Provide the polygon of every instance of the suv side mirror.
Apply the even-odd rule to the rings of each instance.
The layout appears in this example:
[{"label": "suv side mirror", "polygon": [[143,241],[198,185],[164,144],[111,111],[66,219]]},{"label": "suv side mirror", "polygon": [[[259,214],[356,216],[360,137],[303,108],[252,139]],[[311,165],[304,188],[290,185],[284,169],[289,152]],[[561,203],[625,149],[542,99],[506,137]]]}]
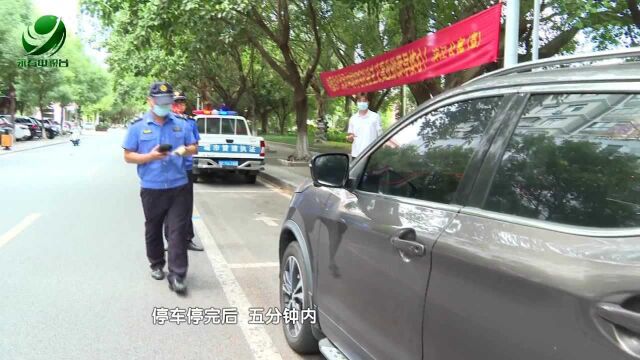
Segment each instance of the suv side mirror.
[{"label": "suv side mirror", "polygon": [[311,173],[314,185],[318,187],[321,186],[335,188],[341,188],[345,186],[347,182],[349,173],[349,163],[350,159],[348,154],[340,153],[328,153],[326,154],[319,154],[312,159],[310,163]]}]

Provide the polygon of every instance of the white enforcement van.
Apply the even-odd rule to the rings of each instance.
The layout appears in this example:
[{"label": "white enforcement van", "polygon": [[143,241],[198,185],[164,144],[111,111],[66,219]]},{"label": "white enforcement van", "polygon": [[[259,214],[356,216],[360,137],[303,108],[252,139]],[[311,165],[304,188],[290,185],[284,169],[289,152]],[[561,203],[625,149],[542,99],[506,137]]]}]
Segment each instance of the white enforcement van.
[{"label": "white enforcement van", "polygon": [[193,156],[193,175],[200,175],[217,172],[242,173],[245,177],[247,183],[255,183],[259,171],[264,170],[265,142],[261,137],[253,136],[245,118],[232,111],[197,110],[193,113],[196,120],[201,139],[199,143],[198,154]]}]

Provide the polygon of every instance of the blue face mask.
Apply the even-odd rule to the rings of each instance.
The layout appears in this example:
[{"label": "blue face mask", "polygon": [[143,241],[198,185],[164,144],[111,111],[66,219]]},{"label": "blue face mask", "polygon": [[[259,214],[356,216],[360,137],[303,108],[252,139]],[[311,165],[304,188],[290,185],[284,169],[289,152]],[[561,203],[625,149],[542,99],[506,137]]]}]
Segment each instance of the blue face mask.
[{"label": "blue face mask", "polygon": [[358,110],[363,111],[367,110],[369,104],[366,102],[357,102],[357,104]]},{"label": "blue face mask", "polygon": [[155,104],[152,110],[154,114],[160,117],[164,117],[168,115],[170,113],[171,109],[170,105],[159,105]]}]

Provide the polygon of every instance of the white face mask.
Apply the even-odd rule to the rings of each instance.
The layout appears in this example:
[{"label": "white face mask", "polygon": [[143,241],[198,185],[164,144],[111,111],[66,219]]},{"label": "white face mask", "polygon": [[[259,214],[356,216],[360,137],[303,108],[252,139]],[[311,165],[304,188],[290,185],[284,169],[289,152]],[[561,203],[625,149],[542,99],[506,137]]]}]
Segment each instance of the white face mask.
[{"label": "white face mask", "polygon": [[357,104],[358,110],[363,111],[364,111],[368,109],[368,102],[357,102]]}]

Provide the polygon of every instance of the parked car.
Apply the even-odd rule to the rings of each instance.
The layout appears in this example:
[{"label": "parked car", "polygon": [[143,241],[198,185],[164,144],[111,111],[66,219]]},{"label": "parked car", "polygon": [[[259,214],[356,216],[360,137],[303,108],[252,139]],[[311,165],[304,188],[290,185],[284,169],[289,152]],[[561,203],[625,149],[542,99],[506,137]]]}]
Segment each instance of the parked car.
[{"label": "parked car", "polygon": [[31,135],[29,139],[32,139],[36,137],[38,138],[42,138],[43,134],[43,127],[35,120],[31,118],[22,116],[19,116],[15,117],[15,122],[18,123],[22,124],[28,127],[31,133]]},{"label": "parked car", "polygon": [[59,135],[60,135],[60,128],[59,126],[54,124],[51,120],[45,119],[35,119],[34,117],[34,120],[39,121],[44,127],[47,133],[47,137],[50,138],[54,138]]},{"label": "parked car", "polygon": [[281,307],[297,313],[307,309],[315,310],[316,321],[282,323],[289,346],[302,354],[320,350],[329,360],[343,356],[353,359],[594,359],[637,359],[640,355],[640,126],[640,62],[584,66],[594,61],[640,57],[639,49],[545,60],[493,72],[428,101],[389,130],[352,162],[346,154],[320,154],[311,161],[312,179],[295,190],[280,236]]},{"label": "parked car", "polygon": [[13,135],[16,140],[27,140],[31,137],[31,133],[28,127],[22,124],[16,123],[12,127],[7,117],[0,116],[0,134],[4,133],[6,129]]},{"label": "parked car", "polygon": [[70,123],[65,121],[62,126],[62,132],[65,134],[71,133],[72,131],[72,126],[69,124]]}]

